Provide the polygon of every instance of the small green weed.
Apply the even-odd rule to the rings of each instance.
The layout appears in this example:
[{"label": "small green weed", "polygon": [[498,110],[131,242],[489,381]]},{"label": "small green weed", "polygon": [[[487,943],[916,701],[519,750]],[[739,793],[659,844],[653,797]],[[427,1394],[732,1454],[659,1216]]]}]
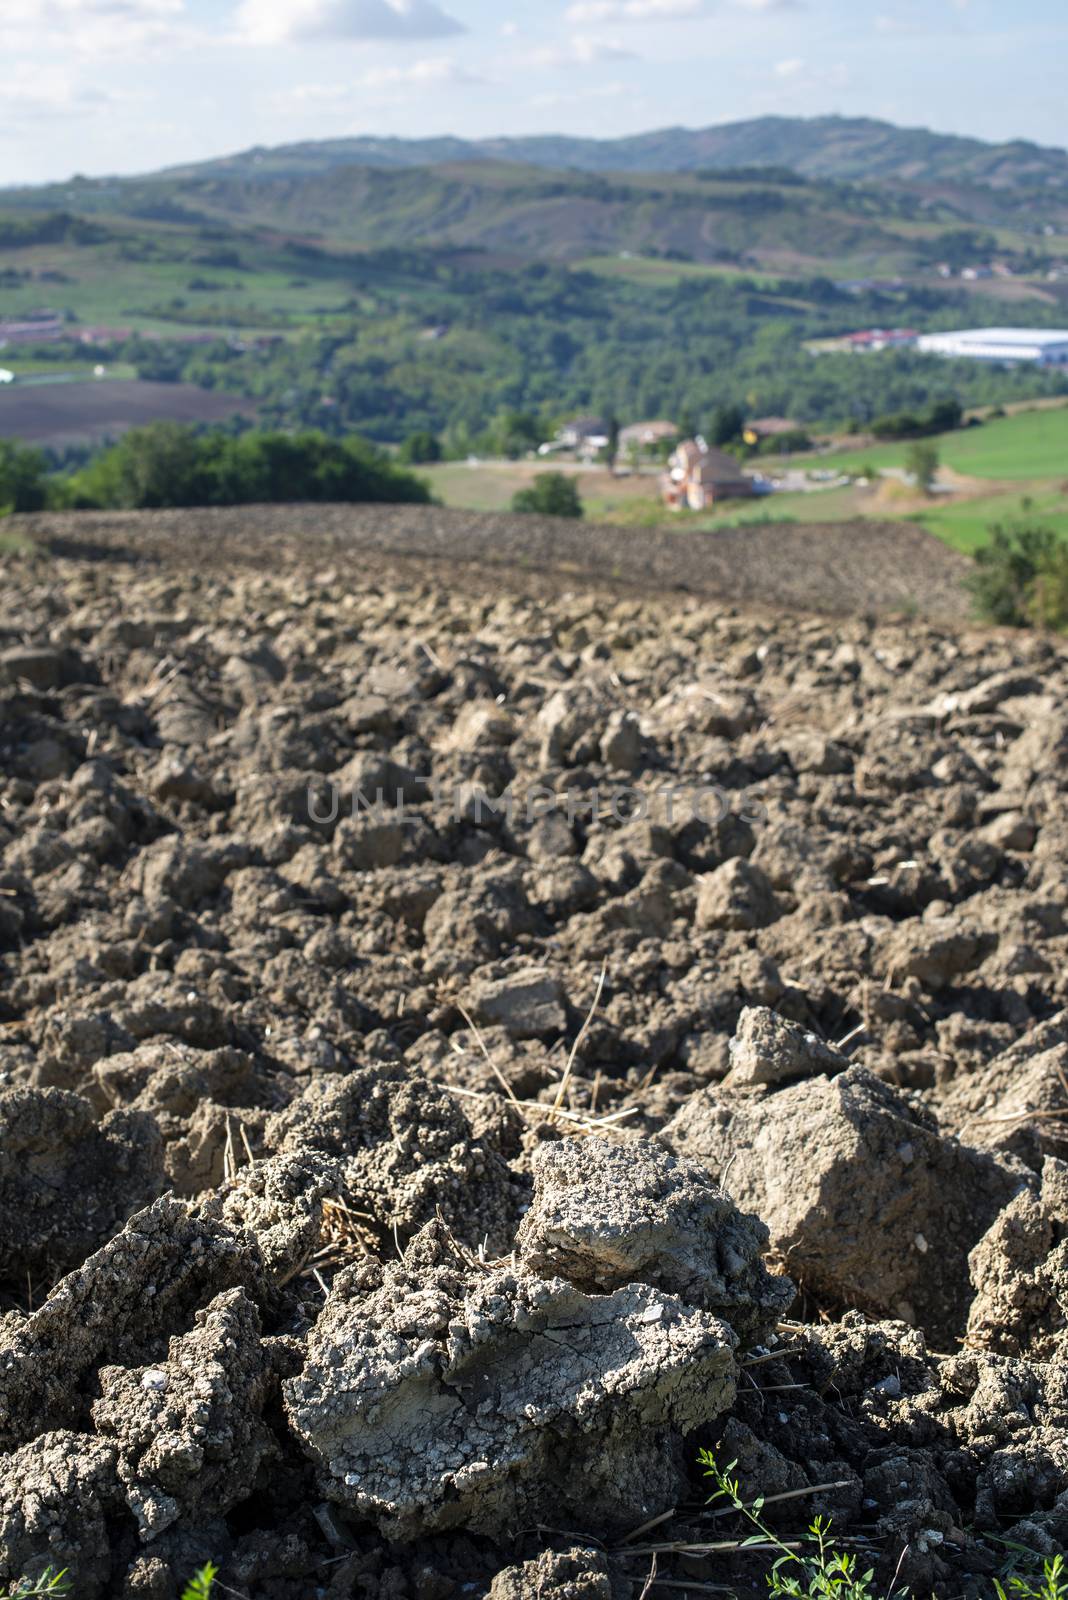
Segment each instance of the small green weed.
[{"label": "small green weed", "polygon": [[1062,1555],[1043,1562],[1042,1575],[1037,1578],[1016,1573],[1007,1578],[1007,1587],[995,1579],[994,1586],[998,1600],[1068,1600],[1068,1568]]},{"label": "small green weed", "polygon": [[[817,1516],[801,1543],[787,1543],[763,1521],[764,1496],[747,1503],[742,1497],[740,1481],[731,1475],[737,1463],[721,1470],[712,1452],[702,1449],[698,1460],[717,1487],[708,1504],[724,1501],[757,1531],[740,1542],[739,1549],[774,1555],[776,1559],[767,1576],[769,1600],[879,1600],[873,1589],[874,1570],[860,1572],[857,1556],[832,1547],[830,1522]],[[906,1600],[905,1591],[895,1591],[884,1600]]]},{"label": "small green weed", "polygon": [[22,1578],[12,1588],[5,1590],[0,1600],[37,1600],[41,1597],[65,1596],[71,1592],[71,1582],[66,1570],[58,1571],[49,1565],[36,1579]]},{"label": "small green weed", "polygon": [[212,1600],[218,1568],[209,1562],[196,1573],[183,1591],[182,1600]]}]

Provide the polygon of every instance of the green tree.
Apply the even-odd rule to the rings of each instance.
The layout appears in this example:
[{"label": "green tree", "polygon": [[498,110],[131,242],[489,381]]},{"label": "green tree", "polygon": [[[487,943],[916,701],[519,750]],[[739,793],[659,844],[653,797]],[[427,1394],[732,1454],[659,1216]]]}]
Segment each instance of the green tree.
[{"label": "green tree", "polygon": [[959,400],[951,396],[936,400],[928,410],[927,423],[933,433],[941,433],[954,431],[960,428],[963,420],[963,408]]},{"label": "green tree", "polygon": [[619,455],[620,425],[618,418],[613,414],[608,420],[608,444],[604,453],[606,463],[610,467],[614,466]]},{"label": "green tree", "polygon": [[739,405],[721,405],[713,413],[709,428],[709,443],[720,448],[737,442],[741,439],[745,424],[745,413]]},{"label": "green tree", "polygon": [[531,513],[570,518],[581,518],[585,511],[574,478],[562,473],[552,472],[538,475],[531,486],[516,493],[511,504],[512,512]]},{"label": "green tree", "polygon": [[535,416],[531,413],[504,408],[495,417],[478,443],[485,454],[512,459],[516,459],[535,449],[546,436],[545,431]]},{"label": "green tree", "polygon": [[932,442],[920,440],[910,445],[905,455],[905,468],[918,487],[925,493],[930,493],[937,475],[940,462],[939,450]]},{"label": "green tree", "polygon": [[87,504],[123,509],[182,507],[210,503],[202,472],[202,448],[193,429],[176,423],[160,422],[130,431],[117,445],[101,454],[78,478],[77,491]]},{"label": "green tree", "polygon": [[[1068,612],[1055,621],[1052,615],[1052,591],[1045,580],[1049,574],[1055,580],[1064,560],[1063,551],[1057,536],[1051,529],[1032,524],[1000,525],[992,527],[990,543],[975,552],[976,569],[969,584],[978,613],[984,619],[999,625],[1021,627],[1040,619],[1047,625],[1064,626],[1068,621]],[[1042,617],[1036,617],[1036,597],[1044,596],[1038,603]]]},{"label": "green tree", "polygon": [[438,437],[428,430],[422,430],[411,434],[404,440],[398,452],[398,460],[404,464],[430,464],[439,462],[442,458],[442,449]]},{"label": "green tree", "polygon": [[139,509],[265,503],[331,502],[430,502],[429,490],[421,480],[395,467],[383,452],[354,435],[339,441],[311,429],[300,433],[250,432],[235,438],[218,430],[201,433],[173,423],[160,423],[132,431],[70,481],[68,496],[73,505]]},{"label": "green tree", "polygon": [[1028,619],[1037,626],[1058,630],[1068,629],[1068,542],[1060,541],[1041,564],[1033,585]]},{"label": "green tree", "polygon": [[45,458],[42,453],[10,440],[0,440],[0,515],[42,510],[48,504],[48,489]]}]

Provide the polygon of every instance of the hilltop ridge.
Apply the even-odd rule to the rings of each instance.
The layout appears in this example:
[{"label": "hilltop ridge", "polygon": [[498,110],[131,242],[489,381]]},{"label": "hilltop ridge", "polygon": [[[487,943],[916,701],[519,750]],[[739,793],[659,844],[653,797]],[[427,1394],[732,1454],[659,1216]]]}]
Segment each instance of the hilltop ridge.
[{"label": "hilltop ridge", "polygon": [[451,136],[416,139],[365,136],[257,147],[204,163],[191,163],[167,169],[167,177],[206,176],[211,173],[274,176],[318,173],[349,164],[392,169],[476,161],[495,161],[605,173],[714,170],[756,166],[780,167],[806,177],[857,180],[885,179],[909,182],[958,182],[1003,187],[1019,183],[1060,185],[1068,181],[1068,152],[1019,140],[997,143],[920,128],[903,128],[878,119],[831,116],[808,118],[769,116],[695,129],[673,126],[623,138],[600,139],[555,135],[467,140]]}]

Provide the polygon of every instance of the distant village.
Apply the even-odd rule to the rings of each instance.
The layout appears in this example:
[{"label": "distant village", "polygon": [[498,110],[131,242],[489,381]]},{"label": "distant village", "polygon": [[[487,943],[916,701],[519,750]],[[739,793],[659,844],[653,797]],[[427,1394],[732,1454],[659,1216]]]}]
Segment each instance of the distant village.
[{"label": "distant village", "polygon": [[913,328],[870,328],[808,343],[807,348],[814,354],[848,353],[875,354],[890,350],[914,349],[919,353],[954,359],[980,361],[1004,366],[1031,365],[1043,367],[1068,367],[1068,330],[1023,328],[985,327],[924,334]]},{"label": "distant village", "polygon": [[[710,445],[702,436],[685,440],[677,424],[664,419],[633,423],[617,431],[601,416],[578,416],[562,424],[553,439],[541,445],[538,454],[544,458],[566,453],[586,462],[609,458],[616,473],[634,470],[650,458],[661,461],[660,490],[663,501],[670,509],[701,511],[727,500],[751,498],[771,489],[765,480],[744,470],[739,456]],[[812,445],[803,426],[783,416],[749,420],[741,427],[738,442],[749,452],[803,449]]]}]

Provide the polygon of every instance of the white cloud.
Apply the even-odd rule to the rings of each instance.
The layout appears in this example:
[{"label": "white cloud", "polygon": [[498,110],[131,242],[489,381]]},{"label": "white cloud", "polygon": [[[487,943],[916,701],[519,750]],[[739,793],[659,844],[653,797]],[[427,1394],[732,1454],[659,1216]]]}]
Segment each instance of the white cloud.
[{"label": "white cloud", "polygon": [[555,68],[573,65],[594,65],[604,62],[636,59],[635,53],[617,41],[584,35],[577,35],[561,45],[545,46],[525,52],[522,58],[522,65],[546,68]]},{"label": "white cloud", "polygon": [[846,64],[829,62],[811,64],[801,58],[792,58],[778,62],[773,69],[777,84],[773,92],[760,98],[762,104],[774,103],[778,105],[787,100],[794,104],[815,96],[825,97],[852,88],[852,75]]},{"label": "white cloud", "polygon": [[358,87],[369,90],[406,86],[478,85],[487,81],[458,64],[453,58],[422,59],[404,66],[386,66],[369,70],[358,81]]},{"label": "white cloud", "polygon": [[56,66],[38,66],[23,62],[6,74],[0,112],[0,127],[19,123],[31,118],[76,118],[96,113],[110,104],[110,97],[101,89],[77,83],[66,69]]},{"label": "white cloud", "polygon": [[432,0],[243,0],[238,15],[240,29],[251,39],[266,43],[336,40],[408,40],[444,37],[465,32],[463,26]]},{"label": "white cloud", "polygon": [[[565,15],[571,23],[586,24],[609,22],[657,23],[671,21],[694,21],[709,17],[722,8],[715,0],[573,0]],[[732,7],[761,14],[802,8],[804,0],[728,0]]]},{"label": "white cloud", "polygon": [[598,39],[586,36],[577,36],[570,42],[573,59],[584,64],[593,64],[604,61],[636,59],[635,53],[615,41]]},{"label": "white cloud", "polygon": [[0,0],[0,46],[12,54],[31,53],[42,49],[53,53],[59,39],[65,52],[114,59],[149,54],[158,49],[176,49],[198,37],[185,20],[184,0]]},{"label": "white cloud", "polygon": [[331,84],[308,82],[293,85],[275,95],[274,100],[277,105],[294,107],[313,106],[322,107],[343,103],[351,97],[352,89],[351,84]]},{"label": "white cloud", "polygon": [[613,82],[604,85],[573,92],[549,92],[532,97],[528,103],[534,108],[543,109],[554,109],[560,107],[585,106],[592,100],[609,100],[633,94],[632,87],[620,82]]},{"label": "white cloud", "polygon": [[566,13],[567,18],[571,23],[586,24],[610,21],[653,22],[668,20],[685,20],[702,17],[708,10],[707,0],[575,0]]},{"label": "white cloud", "polygon": [[271,97],[274,105],[281,114],[309,114],[322,118],[351,117],[355,95],[360,95],[363,104],[389,105],[405,101],[402,91],[413,88],[444,89],[455,86],[470,87],[482,85],[488,81],[462,66],[451,57],[419,59],[402,65],[383,65],[369,68],[359,76],[342,82],[311,81],[293,84]]},{"label": "white cloud", "polygon": [[59,23],[126,22],[140,22],[174,18],[183,12],[183,0],[4,0],[3,19],[5,25],[42,26]]}]

